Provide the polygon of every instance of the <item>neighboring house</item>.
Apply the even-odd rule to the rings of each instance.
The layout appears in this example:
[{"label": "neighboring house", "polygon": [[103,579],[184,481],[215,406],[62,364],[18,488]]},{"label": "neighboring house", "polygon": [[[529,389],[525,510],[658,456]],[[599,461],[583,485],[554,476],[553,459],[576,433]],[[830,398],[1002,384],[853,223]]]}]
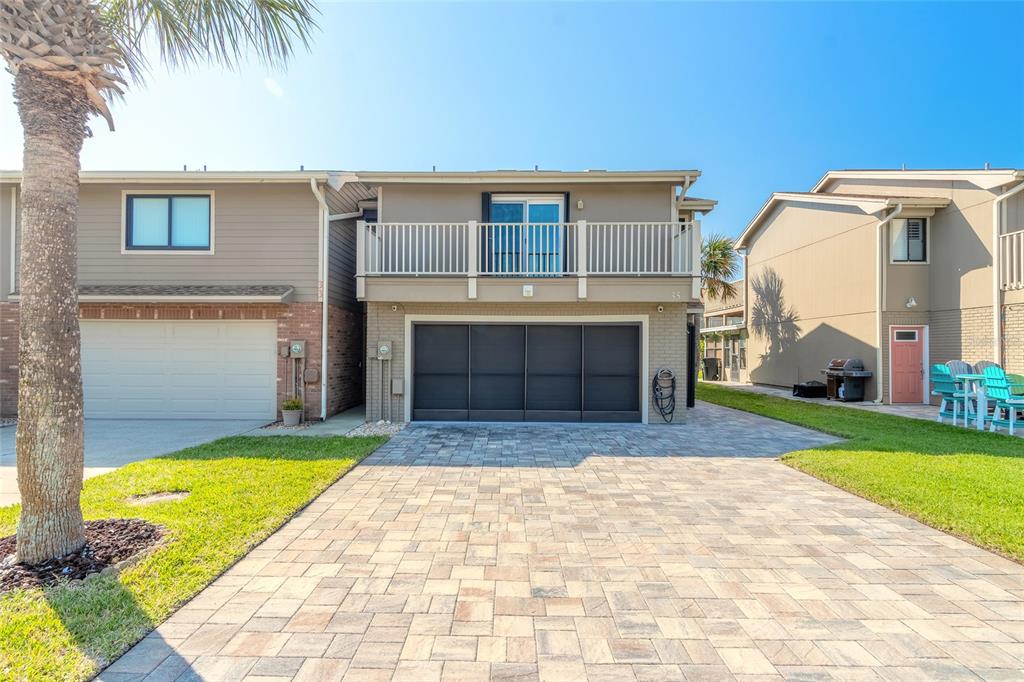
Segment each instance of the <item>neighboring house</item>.
[{"label": "neighboring house", "polygon": [[[182,172],[82,172],[78,232],[83,385],[86,417],[154,418],[274,419],[284,398],[297,393],[304,398],[306,418],[320,418],[362,402],[363,314],[355,295],[355,219],[361,215],[359,202],[373,193],[339,175],[322,172]],[[8,417],[17,411],[19,183],[19,172],[1,172],[0,185],[0,413]]]},{"label": "neighboring house", "polygon": [[714,201],[685,198],[686,191],[699,176],[697,171],[609,172],[495,171],[491,172],[355,173],[359,181],[378,196],[373,211],[366,210],[358,229],[357,290],[367,312],[367,417],[373,420],[661,421],[651,401],[651,381],[658,368],[670,368],[676,375],[676,417],[685,417],[687,375],[693,363],[687,354],[687,323],[699,311],[699,224],[694,217],[713,208]]},{"label": "neighboring house", "polygon": [[707,299],[706,293],[704,316],[701,332],[704,343],[703,358],[718,358],[720,366],[720,379],[725,381],[744,382],[748,381],[746,358],[747,333],[744,322],[744,307],[745,280],[734,281],[735,296],[723,296],[717,299]]},{"label": "neighboring house", "polygon": [[822,377],[820,371],[832,357],[859,357],[875,375],[866,388],[866,398],[895,403],[929,402],[928,366],[956,359],[997,361],[1010,371],[1024,371],[1024,170],[830,170],[810,192],[774,193],[737,240],[736,247],[745,251],[746,295],[745,315],[750,382],[784,386]]}]

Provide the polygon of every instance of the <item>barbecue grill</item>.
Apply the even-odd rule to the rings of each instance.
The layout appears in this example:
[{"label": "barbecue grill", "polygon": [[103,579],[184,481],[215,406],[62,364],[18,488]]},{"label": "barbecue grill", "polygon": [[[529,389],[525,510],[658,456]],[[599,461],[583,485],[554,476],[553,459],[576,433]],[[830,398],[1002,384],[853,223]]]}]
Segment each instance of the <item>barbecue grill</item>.
[{"label": "barbecue grill", "polygon": [[864,369],[864,364],[862,360],[855,358],[832,358],[826,368],[820,371],[826,375],[826,395],[828,399],[846,402],[855,401],[862,401],[864,397],[864,386],[866,379],[873,376],[872,372]]}]

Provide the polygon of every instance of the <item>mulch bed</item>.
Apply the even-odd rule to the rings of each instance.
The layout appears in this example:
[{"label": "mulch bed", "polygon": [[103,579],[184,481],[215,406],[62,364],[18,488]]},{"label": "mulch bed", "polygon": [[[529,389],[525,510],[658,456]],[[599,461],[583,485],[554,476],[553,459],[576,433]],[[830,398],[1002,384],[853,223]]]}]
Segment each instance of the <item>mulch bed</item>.
[{"label": "mulch bed", "polygon": [[34,565],[15,564],[16,535],[0,538],[0,593],[17,588],[30,588],[52,585],[62,581],[82,579],[128,559],[159,542],[164,533],[160,527],[140,519],[109,519],[85,522],[86,545],[80,550],[59,558]]}]

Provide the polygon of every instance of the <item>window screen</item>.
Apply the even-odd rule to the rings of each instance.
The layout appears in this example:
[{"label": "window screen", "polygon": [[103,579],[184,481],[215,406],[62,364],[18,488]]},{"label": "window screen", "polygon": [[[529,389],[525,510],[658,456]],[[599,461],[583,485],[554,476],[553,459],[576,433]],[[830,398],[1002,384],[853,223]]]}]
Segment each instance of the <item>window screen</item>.
[{"label": "window screen", "polygon": [[927,224],[925,219],[898,219],[893,221],[891,228],[891,261],[896,262],[925,262],[927,255],[926,247],[927,243]]},{"label": "window screen", "polygon": [[210,250],[211,199],[209,195],[146,195],[127,197],[126,216],[126,248],[139,250]]}]

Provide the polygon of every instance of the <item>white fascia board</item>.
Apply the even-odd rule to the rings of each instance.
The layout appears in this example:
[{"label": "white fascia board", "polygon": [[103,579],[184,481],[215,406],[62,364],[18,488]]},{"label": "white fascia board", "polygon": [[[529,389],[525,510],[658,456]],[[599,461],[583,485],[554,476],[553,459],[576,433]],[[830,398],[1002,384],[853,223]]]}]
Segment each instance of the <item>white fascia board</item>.
[{"label": "white fascia board", "polygon": [[380,172],[366,171],[353,173],[360,182],[367,184],[413,183],[418,184],[481,184],[485,183],[526,184],[570,182],[576,183],[645,182],[684,182],[688,177],[691,183],[701,176],[698,170],[642,171],[527,171],[496,171],[440,172],[427,171],[413,172]]},{"label": "white fascia board", "polygon": [[701,334],[710,334],[721,333],[731,331],[740,331],[745,329],[745,324],[741,323],[739,324],[729,325],[714,327],[701,328]]},{"label": "white fascia board", "polygon": [[936,180],[949,181],[960,180],[969,182],[982,189],[990,190],[1011,183],[1024,177],[1024,170],[1012,169],[995,169],[989,170],[977,169],[973,170],[852,170],[826,172],[810,191],[814,193],[822,193],[831,182],[844,179],[915,180]]},{"label": "white fascia board", "polygon": [[[77,299],[81,302],[96,303],[198,303],[202,304],[221,303],[289,303],[294,295],[290,292],[282,295],[258,296],[197,296],[183,295],[179,296],[113,295],[79,295]],[[20,294],[12,294],[9,298],[17,301],[21,299]]]},{"label": "white fascia board", "polygon": [[[212,171],[80,171],[80,182],[91,184],[116,183],[126,184],[173,183],[177,184],[206,183],[263,184],[308,182],[312,179],[318,182],[329,182],[331,174],[327,172],[307,172],[273,171],[268,172],[250,171],[224,172]],[[0,171],[0,183],[20,183],[22,179],[22,171]]]}]

